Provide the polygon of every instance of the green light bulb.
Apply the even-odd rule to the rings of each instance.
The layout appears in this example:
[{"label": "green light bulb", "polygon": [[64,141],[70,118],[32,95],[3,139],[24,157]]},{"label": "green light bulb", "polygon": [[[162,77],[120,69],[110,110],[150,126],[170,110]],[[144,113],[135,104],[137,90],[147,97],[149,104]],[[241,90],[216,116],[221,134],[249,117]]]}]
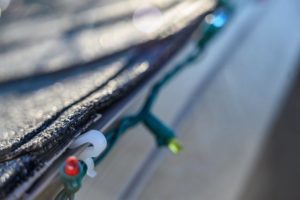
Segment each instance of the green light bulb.
[{"label": "green light bulb", "polygon": [[178,141],[176,138],[174,138],[170,140],[167,145],[169,150],[174,154],[177,154],[182,151],[183,147],[182,146]]}]

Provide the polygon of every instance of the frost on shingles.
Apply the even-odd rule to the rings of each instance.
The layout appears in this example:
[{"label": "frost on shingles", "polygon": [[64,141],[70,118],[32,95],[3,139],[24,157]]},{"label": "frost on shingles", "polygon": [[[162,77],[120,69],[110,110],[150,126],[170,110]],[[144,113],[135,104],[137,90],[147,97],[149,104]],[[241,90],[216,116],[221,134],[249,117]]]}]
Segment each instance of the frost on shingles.
[{"label": "frost on shingles", "polygon": [[33,169],[37,169],[41,167],[41,163],[36,157],[27,155],[24,155],[12,161],[8,161],[0,163],[0,197],[1,199],[5,197],[10,192],[15,189],[15,187],[23,182],[33,175],[34,171]]}]

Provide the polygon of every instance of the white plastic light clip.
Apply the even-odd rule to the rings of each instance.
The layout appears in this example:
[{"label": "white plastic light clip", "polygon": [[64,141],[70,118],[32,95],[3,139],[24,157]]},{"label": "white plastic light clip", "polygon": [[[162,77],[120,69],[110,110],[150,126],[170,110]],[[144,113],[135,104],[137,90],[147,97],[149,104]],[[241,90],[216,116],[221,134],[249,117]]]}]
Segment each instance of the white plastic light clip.
[{"label": "white plastic light clip", "polygon": [[93,146],[89,146],[80,153],[79,158],[81,160],[87,165],[87,175],[90,177],[94,177],[98,174],[97,173],[94,168],[94,162],[92,158],[98,156],[105,150],[107,146],[107,142],[105,136],[99,131],[95,130],[91,130],[80,136],[71,144],[69,148],[72,149],[76,148],[84,144],[88,143],[92,145]]}]

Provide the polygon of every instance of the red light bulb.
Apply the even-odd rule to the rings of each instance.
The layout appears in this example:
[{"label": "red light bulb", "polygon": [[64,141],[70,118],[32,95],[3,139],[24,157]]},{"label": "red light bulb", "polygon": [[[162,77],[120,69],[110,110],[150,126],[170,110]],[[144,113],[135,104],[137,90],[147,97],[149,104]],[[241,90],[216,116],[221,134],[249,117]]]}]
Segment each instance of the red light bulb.
[{"label": "red light bulb", "polygon": [[75,156],[72,156],[68,157],[65,161],[64,171],[66,175],[70,176],[74,176],[78,175],[79,171],[79,164],[78,160]]}]

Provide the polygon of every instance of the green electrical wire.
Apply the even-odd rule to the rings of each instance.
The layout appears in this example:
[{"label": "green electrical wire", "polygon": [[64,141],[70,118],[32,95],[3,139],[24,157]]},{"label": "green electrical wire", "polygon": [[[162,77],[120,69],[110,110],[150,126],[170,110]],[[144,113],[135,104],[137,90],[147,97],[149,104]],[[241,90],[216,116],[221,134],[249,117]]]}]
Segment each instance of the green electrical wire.
[{"label": "green electrical wire", "polygon": [[211,40],[227,22],[228,18],[232,11],[232,9],[223,1],[221,1],[220,6],[214,13],[207,16],[208,20],[205,23],[203,27],[201,27],[204,31],[201,38],[197,41],[197,47],[193,53],[191,54],[184,60],[178,64],[161,79],[153,86],[151,91],[141,111],[137,114],[133,116],[126,117],[121,120],[118,127],[112,130],[106,134],[108,145],[107,149],[98,157],[94,159],[96,165],[98,165],[107,155],[111,150],[117,141],[126,131],[128,129],[138,124],[138,123],[142,123],[149,129],[156,139],[158,146],[168,146],[173,153],[177,153],[181,148],[175,139],[175,135],[173,131],[167,127],[158,119],[151,113],[151,109],[161,90],[166,84],[184,69],[197,59]]},{"label": "green electrical wire", "polygon": [[[202,35],[198,41],[195,50],[184,60],[178,64],[153,86],[143,107],[136,115],[124,117],[119,123],[118,127],[109,131],[105,136],[106,137],[108,146],[102,154],[94,159],[95,165],[98,165],[108,154],[112,149],[118,140],[128,129],[133,127],[140,123],[142,123],[148,128],[155,138],[158,146],[167,146],[174,153],[178,153],[182,147],[176,140],[174,131],[162,123],[151,111],[153,105],[159,94],[159,93],[164,86],[184,69],[197,59],[211,40],[226,24],[233,10],[226,2],[225,0],[220,0],[218,3],[218,7],[215,12],[206,16],[206,19],[200,30],[203,30]],[[85,171],[82,166],[79,175],[70,179],[70,178],[62,174],[62,180],[64,184],[64,189],[57,195],[56,200],[73,200],[75,194],[80,188],[82,179],[85,175]]]}]

